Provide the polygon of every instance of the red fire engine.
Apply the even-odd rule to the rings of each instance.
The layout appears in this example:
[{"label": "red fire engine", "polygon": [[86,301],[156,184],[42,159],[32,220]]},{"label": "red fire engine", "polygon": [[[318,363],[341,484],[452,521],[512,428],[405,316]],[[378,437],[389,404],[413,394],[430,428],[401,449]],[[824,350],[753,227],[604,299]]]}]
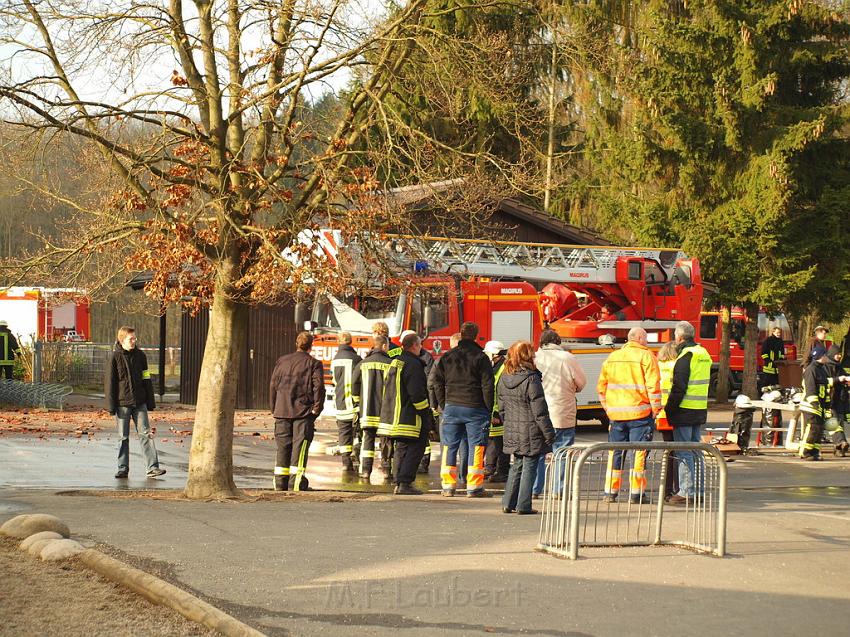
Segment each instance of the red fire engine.
[{"label": "red fire engine", "polygon": [[[578,356],[590,382],[577,398],[581,419],[604,418],[595,389],[595,379],[612,346],[598,344],[598,337],[609,334],[623,342],[630,327],[644,327],[656,343],[668,339],[671,328],[680,320],[698,322],[702,299],[702,281],[698,262],[675,250],[600,246],[574,246],[436,238],[390,237],[390,251],[400,270],[405,267],[408,274],[398,281],[385,281],[383,286],[366,287],[369,292],[342,297],[320,294],[313,308],[311,325],[316,333],[312,353],[326,365],[326,373],[338,346],[336,333],[343,330],[353,333],[353,346],[363,355],[371,346],[371,326],[377,321],[387,322],[392,338],[408,328],[422,335],[424,347],[438,358],[449,346],[449,340],[464,321],[474,321],[480,326],[480,345],[489,340],[499,340],[507,346],[521,339],[536,343],[546,324],[572,343],[570,350]],[[341,243],[338,236],[326,235],[319,242],[332,262]]]}]

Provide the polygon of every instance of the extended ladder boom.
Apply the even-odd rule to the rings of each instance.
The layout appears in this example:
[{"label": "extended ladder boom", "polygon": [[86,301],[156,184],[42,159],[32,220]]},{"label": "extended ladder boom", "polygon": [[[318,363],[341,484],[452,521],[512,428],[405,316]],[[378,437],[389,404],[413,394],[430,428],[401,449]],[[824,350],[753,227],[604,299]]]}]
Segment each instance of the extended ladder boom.
[{"label": "extended ladder boom", "polygon": [[410,255],[416,260],[426,261],[431,269],[440,271],[459,270],[472,275],[502,277],[516,277],[549,282],[580,282],[615,283],[617,258],[626,256],[646,258],[656,261],[668,277],[672,276],[677,259],[688,258],[681,250],[672,250],[601,246],[580,246],[418,237],[399,236],[390,238],[395,252],[403,256]]},{"label": "extended ladder boom", "polygon": [[338,230],[324,230],[302,233],[302,241],[312,244],[328,258],[336,263],[339,251],[366,254],[383,251],[401,268],[409,271],[412,266],[421,263],[433,272],[455,272],[471,275],[502,278],[513,277],[544,282],[615,283],[617,259],[621,257],[638,257],[654,260],[670,279],[673,275],[677,260],[688,257],[681,250],[675,249],[567,245],[445,238],[420,237],[405,235],[384,235],[381,239],[366,233],[357,235],[346,244]]}]

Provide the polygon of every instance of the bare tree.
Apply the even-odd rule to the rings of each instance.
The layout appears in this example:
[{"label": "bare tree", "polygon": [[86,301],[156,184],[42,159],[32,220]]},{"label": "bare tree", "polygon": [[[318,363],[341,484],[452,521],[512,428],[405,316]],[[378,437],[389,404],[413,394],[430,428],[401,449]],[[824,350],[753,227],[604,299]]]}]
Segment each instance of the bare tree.
[{"label": "bare tree", "polygon": [[[46,239],[42,248],[16,264],[19,273],[36,272],[88,287],[94,293],[126,280],[129,272],[148,270],[153,277],[145,292],[151,296],[197,308],[209,303],[211,318],[199,386],[186,495],[192,498],[231,497],[238,493],[232,477],[232,436],[239,344],[243,339],[249,304],[299,296],[308,288],[336,289],[358,283],[343,267],[329,268],[298,235],[303,229],[330,226],[348,233],[399,227],[399,211],[386,207],[379,193],[400,156],[421,180],[431,178],[435,154],[450,155],[452,149],[407,125],[401,140],[394,137],[403,120],[384,102],[392,82],[418,47],[430,6],[427,0],[394,3],[384,15],[374,16],[376,3],[364,0],[7,0],[0,9],[0,51],[7,55],[0,72],[0,115],[41,151],[68,135],[81,141],[80,171],[108,166],[108,176],[83,196],[68,197],[58,189],[42,186],[43,195],[60,200],[76,214],[58,239]],[[461,152],[439,162],[440,179],[464,176],[477,165],[497,166]],[[318,116],[314,106],[328,90],[344,87],[344,98]],[[499,165],[495,175],[511,171]]]}]

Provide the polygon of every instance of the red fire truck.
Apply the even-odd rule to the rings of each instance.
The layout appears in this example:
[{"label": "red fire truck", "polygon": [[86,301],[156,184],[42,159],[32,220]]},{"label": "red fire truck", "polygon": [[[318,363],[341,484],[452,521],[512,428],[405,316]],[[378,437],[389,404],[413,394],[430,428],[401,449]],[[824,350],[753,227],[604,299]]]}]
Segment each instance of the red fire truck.
[{"label": "red fire truck", "polygon": [[[605,420],[594,386],[602,363],[613,347],[599,344],[598,337],[609,334],[622,343],[631,327],[644,327],[654,342],[668,340],[671,328],[680,320],[698,322],[702,299],[702,282],[698,261],[676,250],[598,246],[573,246],[438,238],[390,237],[389,249],[402,275],[381,285],[360,287],[369,291],[342,297],[320,293],[313,307],[310,324],[315,333],[312,354],[324,363],[327,371],[337,348],[337,332],[352,332],[355,348],[363,355],[371,346],[371,326],[377,321],[387,322],[392,337],[409,328],[422,335],[425,348],[438,358],[449,346],[449,340],[464,321],[474,321],[480,326],[480,345],[489,340],[500,340],[507,346],[519,340],[538,341],[542,329],[548,325],[571,343],[570,350],[578,356],[590,382],[577,398],[580,418]],[[319,241],[332,263],[341,243],[338,236],[330,235]]]}]

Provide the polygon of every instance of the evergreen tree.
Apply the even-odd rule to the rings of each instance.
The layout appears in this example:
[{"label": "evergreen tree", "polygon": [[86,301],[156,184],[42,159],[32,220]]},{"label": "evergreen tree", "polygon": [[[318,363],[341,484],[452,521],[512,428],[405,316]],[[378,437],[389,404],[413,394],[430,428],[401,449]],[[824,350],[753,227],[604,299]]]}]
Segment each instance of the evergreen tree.
[{"label": "evergreen tree", "polygon": [[[799,311],[820,306],[833,315],[850,310],[850,286],[847,277],[850,253],[843,238],[850,230],[847,119],[840,100],[841,85],[850,75],[847,45],[850,26],[845,18],[820,3],[797,0],[651,0],[633,5],[627,25],[611,19],[611,2],[591,2],[576,8],[573,14],[586,39],[605,34],[604,56],[584,60],[591,67],[587,107],[587,182],[606,221],[626,227],[637,242],[679,244],[702,261],[704,276],[719,285],[721,300],[743,302],[753,317],[760,305],[775,309],[786,306]],[[754,321],[747,339],[746,389],[755,390],[755,325]]]}]

